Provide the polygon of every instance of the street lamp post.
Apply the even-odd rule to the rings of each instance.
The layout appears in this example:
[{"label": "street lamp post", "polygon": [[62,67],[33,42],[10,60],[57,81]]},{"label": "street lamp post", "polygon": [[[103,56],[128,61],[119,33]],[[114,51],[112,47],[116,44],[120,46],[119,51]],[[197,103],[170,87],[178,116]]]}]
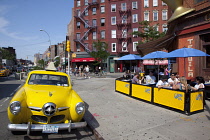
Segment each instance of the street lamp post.
[{"label": "street lamp post", "polygon": [[[40,31],[43,31],[48,35],[50,44],[50,49],[51,47],[51,43],[50,34],[49,36],[48,32],[44,31],[46,30],[40,29]],[[50,51],[49,58],[50,60],[51,57],[51,53]]]}]

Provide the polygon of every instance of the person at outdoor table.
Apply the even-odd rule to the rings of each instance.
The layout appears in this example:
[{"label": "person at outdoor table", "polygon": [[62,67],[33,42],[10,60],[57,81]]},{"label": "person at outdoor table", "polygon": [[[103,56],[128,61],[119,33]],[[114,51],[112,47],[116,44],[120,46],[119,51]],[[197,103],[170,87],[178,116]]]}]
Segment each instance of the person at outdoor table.
[{"label": "person at outdoor table", "polygon": [[154,76],[152,71],[151,71],[148,73],[150,74],[145,77],[146,83],[147,84],[155,84],[156,82],[156,77]]},{"label": "person at outdoor table", "polygon": [[168,87],[169,89],[169,83],[167,82],[168,78],[165,74],[164,76],[162,76],[160,80],[157,82],[156,87],[161,88]]},{"label": "person at outdoor table", "polygon": [[168,82],[172,88],[173,84],[178,82],[178,79],[176,77],[176,73],[172,73],[170,76],[169,80],[168,78]]},{"label": "person at outdoor table", "polygon": [[123,76],[123,78],[127,79],[131,79],[131,74],[130,70],[127,70]]},{"label": "person at outdoor table", "polygon": [[174,83],[172,87],[172,89],[186,90],[186,92],[188,92],[189,86],[187,83],[187,79],[184,77],[180,77],[180,80],[179,81]]},{"label": "person at outdoor table", "polygon": [[132,83],[137,84],[141,83],[139,81],[139,73],[135,73],[133,78],[132,79]]},{"label": "person at outdoor table", "polygon": [[205,88],[204,84],[205,82],[203,77],[199,76],[197,76],[196,79],[196,84],[193,88],[192,86],[190,87],[192,91],[195,91],[200,89],[204,89]]}]

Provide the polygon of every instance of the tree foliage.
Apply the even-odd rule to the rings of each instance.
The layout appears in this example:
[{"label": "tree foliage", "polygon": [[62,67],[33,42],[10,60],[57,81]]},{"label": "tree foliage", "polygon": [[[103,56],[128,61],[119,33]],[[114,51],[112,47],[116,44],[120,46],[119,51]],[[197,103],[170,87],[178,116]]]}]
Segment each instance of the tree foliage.
[{"label": "tree foliage", "polygon": [[141,37],[141,41],[140,39],[139,44],[143,44],[148,42],[153,41],[161,37],[165,36],[166,32],[162,32],[162,33],[156,30],[158,26],[158,24],[157,24],[153,26],[151,26],[151,21],[143,21],[139,22],[140,26],[139,27],[140,31],[135,31],[131,34]]},{"label": "tree foliage", "polygon": [[96,62],[96,65],[100,64],[106,60],[110,55],[111,54],[107,51],[108,47],[108,44],[104,42],[101,42],[99,39],[97,42],[93,42],[94,50],[95,51],[90,52],[90,56],[94,58]]},{"label": "tree foliage", "polygon": [[0,50],[2,53],[2,59],[13,60],[17,59],[16,58],[16,56],[8,51],[8,50],[0,48]]},{"label": "tree foliage", "polygon": [[60,63],[60,57],[56,57],[54,61],[55,68],[56,67],[58,67]]},{"label": "tree foliage", "polygon": [[44,69],[45,63],[43,59],[42,59],[38,61],[39,66],[43,69]]}]

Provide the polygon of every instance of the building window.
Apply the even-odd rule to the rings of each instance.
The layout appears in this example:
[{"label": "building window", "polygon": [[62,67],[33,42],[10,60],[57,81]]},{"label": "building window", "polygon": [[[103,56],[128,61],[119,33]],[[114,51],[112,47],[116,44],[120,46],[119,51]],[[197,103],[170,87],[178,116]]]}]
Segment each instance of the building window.
[{"label": "building window", "polygon": [[123,15],[122,18],[122,23],[127,23],[127,15]]},{"label": "building window", "polygon": [[111,43],[112,52],[116,52],[116,43]]},{"label": "building window", "polygon": [[162,1],[162,5],[165,6],[167,6],[167,4]]},{"label": "building window", "polygon": [[137,0],[136,2],[132,2],[132,9],[138,9],[138,7]]},{"label": "building window", "polygon": [[77,29],[80,29],[80,22],[77,22],[76,25],[77,25]]},{"label": "building window", "polygon": [[77,0],[77,7],[81,6],[81,4],[80,0]]},{"label": "building window", "polygon": [[127,38],[127,29],[123,29],[122,32],[122,38]]},{"label": "building window", "polygon": [[96,15],[96,7],[93,7],[92,10],[92,14],[95,15]]},{"label": "building window", "polygon": [[165,32],[168,30],[167,24],[163,24],[162,27],[162,31]]},{"label": "building window", "polygon": [[76,39],[79,40],[80,40],[80,33],[76,33]]},{"label": "building window", "polygon": [[88,0],[85,0],[85,5],[88,5]]},{"label": "building window", "polygon": [[[133,32],[138,32],[138,28],[133,28]],[[138,37],[138,35],[133,35],[133,37]]]},{"label": "building window", "polygon": [[92,26],[97,26],[96,19],[93,19],[92,22]]},{"label": "building window", "polygon": [[101,0],[101,3],[104,3],[105,1],[106,0]]},{"label": "building window", "polygon": [[155,31],[159,31],[159,26],[158,25],[154,25],[153,27]]},{"label": "building window", "polygon": [[88,34],[85,34],[86,32],[84,34],[85,36],[84,35],[84,40],[88,40]]},{"label": "building window", "polygon": [[111,25],[116,25],[116,17],[111,17]]},{"label": "building window", "polygon": [[127,10],[126,3],[121,3],[121,9],[122,11],[126,11]]},{"label": "building window", "polygon": [[127,42],[122,42],[122,50],[123,52],[127,52]]},{"label": "building window", "polygon": [[144,0],[144,7],[149,7],[149,0]]},{"label": "building window", "polygon": [[96,31],[94,31],[92,32],[93,36],[93,40],[96,40]]},{"label": "building window", "polygon": [[81,12],[78,8],[76,11],[77,16],[80,16],[81,14]]},{"label": "building window", "polygon": [[156,7],[158,6],[158,0],[153,0],[153,6]]},{"label": "building window", "polygon": [[132,17],[132,22],[134,23],[138,22],[138,14],[133,14]]},{"label": "building window", "polygon": [[101,13],[105,13],[105,6],[101,6]]},{"label": "building window", "polygon": [[111,12],[116,12],[116,4],[112,4],[111,7]]},{"label": "building window", "polygon": [[101,31],[101,39],[105,39],[105,31]]},{"label": "building window", "polygon": [[86,9],[84,13],[85,16],[88,16],[88,10]]},{"label": "building window", "polygon": [[116,38],[116,30],[111,30],[111,38]]},{"label": "building window", "polygon": [[79,45],[77,42],[76,47],[77,52],[81,51],[80,50],[80,43]]},{"label": "building window", "polygon": [[156,11],[153,11],[153,21],[157,21],[158,19],[158,11],[154,10]]},{"label": "building window", "polygon": [[167,20],[168,19],[167,14],[167,10],[163,10],[162,13],[162,20]]},{"label": "building window", "polygon": [[105,18],[101,18],[101,26],[105,26]]},{"label": "building window", "polygon": [[145,11],[144,14],[144,19],[145,21],[149,21],[149,11]]},{"label": "building window", "polygon": [[84,27],[87,28],[88,28],[89,21],[87,20],[85,20]]},{"label": "building window", "polygon": [[138,42],[133,42],[133,51],[137,51]]}]

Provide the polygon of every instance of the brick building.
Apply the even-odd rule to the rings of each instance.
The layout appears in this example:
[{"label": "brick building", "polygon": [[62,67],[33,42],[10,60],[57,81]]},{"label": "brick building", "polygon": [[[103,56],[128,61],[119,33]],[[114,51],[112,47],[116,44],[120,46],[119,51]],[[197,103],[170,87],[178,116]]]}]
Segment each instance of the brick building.
[{"label": "brick building", "polygon": [[107,70],[111,72],[116,72],[118,67],[120,67],[122,72],[122,66],[129,63],[125,61],[118,62],[117,59],[122,56],[128,54],[138,54],[136,48],[137,44],[140,39],[138,36],[131,35],[132,32],[137,31],[139,26],[139,22],[145,20],[152,21],[152,25],[159,24],[157,30],[161,32],[167,30],[167,20],[170,14],[168,11],[168,7],[165,3],[160,0],[74,0],[74,33],[75,35],[73,48],[77,54],[83,54],[76,57],[72,62],[78,60],[79,64],[84,64],[91,63],[88,53],[93,50],[92,42],[99,40],[108,43],[109,48],[108,50],[111,54],[106,63]]}]

